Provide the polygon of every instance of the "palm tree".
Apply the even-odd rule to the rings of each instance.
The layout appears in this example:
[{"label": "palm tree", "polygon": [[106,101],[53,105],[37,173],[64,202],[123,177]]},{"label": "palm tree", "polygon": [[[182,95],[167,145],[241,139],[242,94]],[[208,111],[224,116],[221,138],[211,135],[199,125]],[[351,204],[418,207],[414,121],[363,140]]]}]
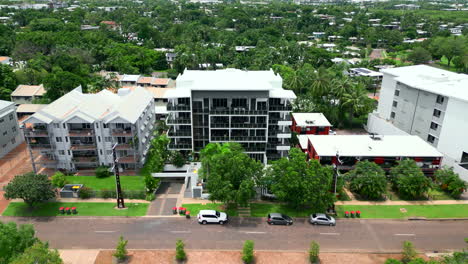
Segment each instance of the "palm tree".
[{"label": "palm tree", "polygon": [[369,104],[366,90],[362,86],[361,84],[354,84],[349,91],[344,94],[340,102],[343,108],[348,109],[349,121],[350,125],[353,123],[354,114],[358,113],[362,113],[364,111],[369,108]]},{"label": "palm tree", "polygon": [[330,87],[331,81],[333,76],[330,73],[326,68],[322,67],[321,67],[315,71],[312,76],[312,84],[311,89],[312,87],[312,94],[315,96],[322,96]]}]

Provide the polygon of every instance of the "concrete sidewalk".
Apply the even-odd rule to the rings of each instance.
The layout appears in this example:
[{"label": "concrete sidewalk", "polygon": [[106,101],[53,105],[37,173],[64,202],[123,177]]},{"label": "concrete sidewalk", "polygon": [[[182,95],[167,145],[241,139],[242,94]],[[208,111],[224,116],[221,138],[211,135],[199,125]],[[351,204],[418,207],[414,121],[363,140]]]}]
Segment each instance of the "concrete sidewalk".
[{"label": "concrete sidewalk", "polygon": [[100,251],[99,249],[62,249],[64,250],[59,250],[60,256],[62,259],[64,264],[91,264],[95,262],[96,258]]},{"label": "concrete sidewalk", "polygon": [[393,201],[387,200],[385,201],[339,201],[335,202],[335,205],[440,205],[461,204],[468,204],[468,200],[445,200],[423,201]]},{"label": "concrete sidewalk", "polygon": [[[88,202],[101,203],[116,203],[116,198],[102,199],[104,198],[91,198],[87,199],[73,198],[57,198],[52,202],[59,202],[78,203]],[[125,203],[150,203],[149,201],[138,199],[124,199]],[[10,201],[15,202],[23,202],[23,199],[13,199]]]}]

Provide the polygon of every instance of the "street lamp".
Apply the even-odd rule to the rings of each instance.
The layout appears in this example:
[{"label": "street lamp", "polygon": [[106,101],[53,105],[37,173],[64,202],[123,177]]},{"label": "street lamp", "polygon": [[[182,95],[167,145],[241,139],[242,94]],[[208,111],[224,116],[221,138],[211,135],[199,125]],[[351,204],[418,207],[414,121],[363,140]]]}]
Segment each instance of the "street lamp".
[{"label": "street lamp", "polygon": [[118,159],[116,155],[116,148],[118,144],[119,143],[115,143],[113,147],[112,146],[112,151],[114,163],[113,168],[110,169],[114,171],[114,173],[116,181],[116,186],[117,202],[117,206],[120,210],[121,209],[125,208],[123,195],[122,194],[120,179],[119,169],[118,164]]}]

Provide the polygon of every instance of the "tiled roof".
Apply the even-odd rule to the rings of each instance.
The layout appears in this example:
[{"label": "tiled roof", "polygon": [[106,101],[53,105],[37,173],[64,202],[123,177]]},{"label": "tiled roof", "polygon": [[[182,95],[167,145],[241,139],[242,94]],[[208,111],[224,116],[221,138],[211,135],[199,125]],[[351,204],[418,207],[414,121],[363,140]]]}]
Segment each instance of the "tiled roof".
[{"label": "tiled roof", "polygon": [[11,96],[43,96],[46,92],[42,84],[40,85],[18,85],[18,87],[12,92]]}]

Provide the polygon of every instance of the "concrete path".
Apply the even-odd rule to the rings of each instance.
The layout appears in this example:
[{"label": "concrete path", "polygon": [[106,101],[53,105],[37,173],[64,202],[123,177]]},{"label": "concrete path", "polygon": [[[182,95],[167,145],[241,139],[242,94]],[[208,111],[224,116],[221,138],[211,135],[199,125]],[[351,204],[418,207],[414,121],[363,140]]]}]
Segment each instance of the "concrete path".
[{"label": "concrete path", "polygon": [[95,249],[61,249],[63,250],[59,250],[60,256],[65,264],[91,264],[95,262],[96,258],[100,251],[99,249],[93,250]]}]

